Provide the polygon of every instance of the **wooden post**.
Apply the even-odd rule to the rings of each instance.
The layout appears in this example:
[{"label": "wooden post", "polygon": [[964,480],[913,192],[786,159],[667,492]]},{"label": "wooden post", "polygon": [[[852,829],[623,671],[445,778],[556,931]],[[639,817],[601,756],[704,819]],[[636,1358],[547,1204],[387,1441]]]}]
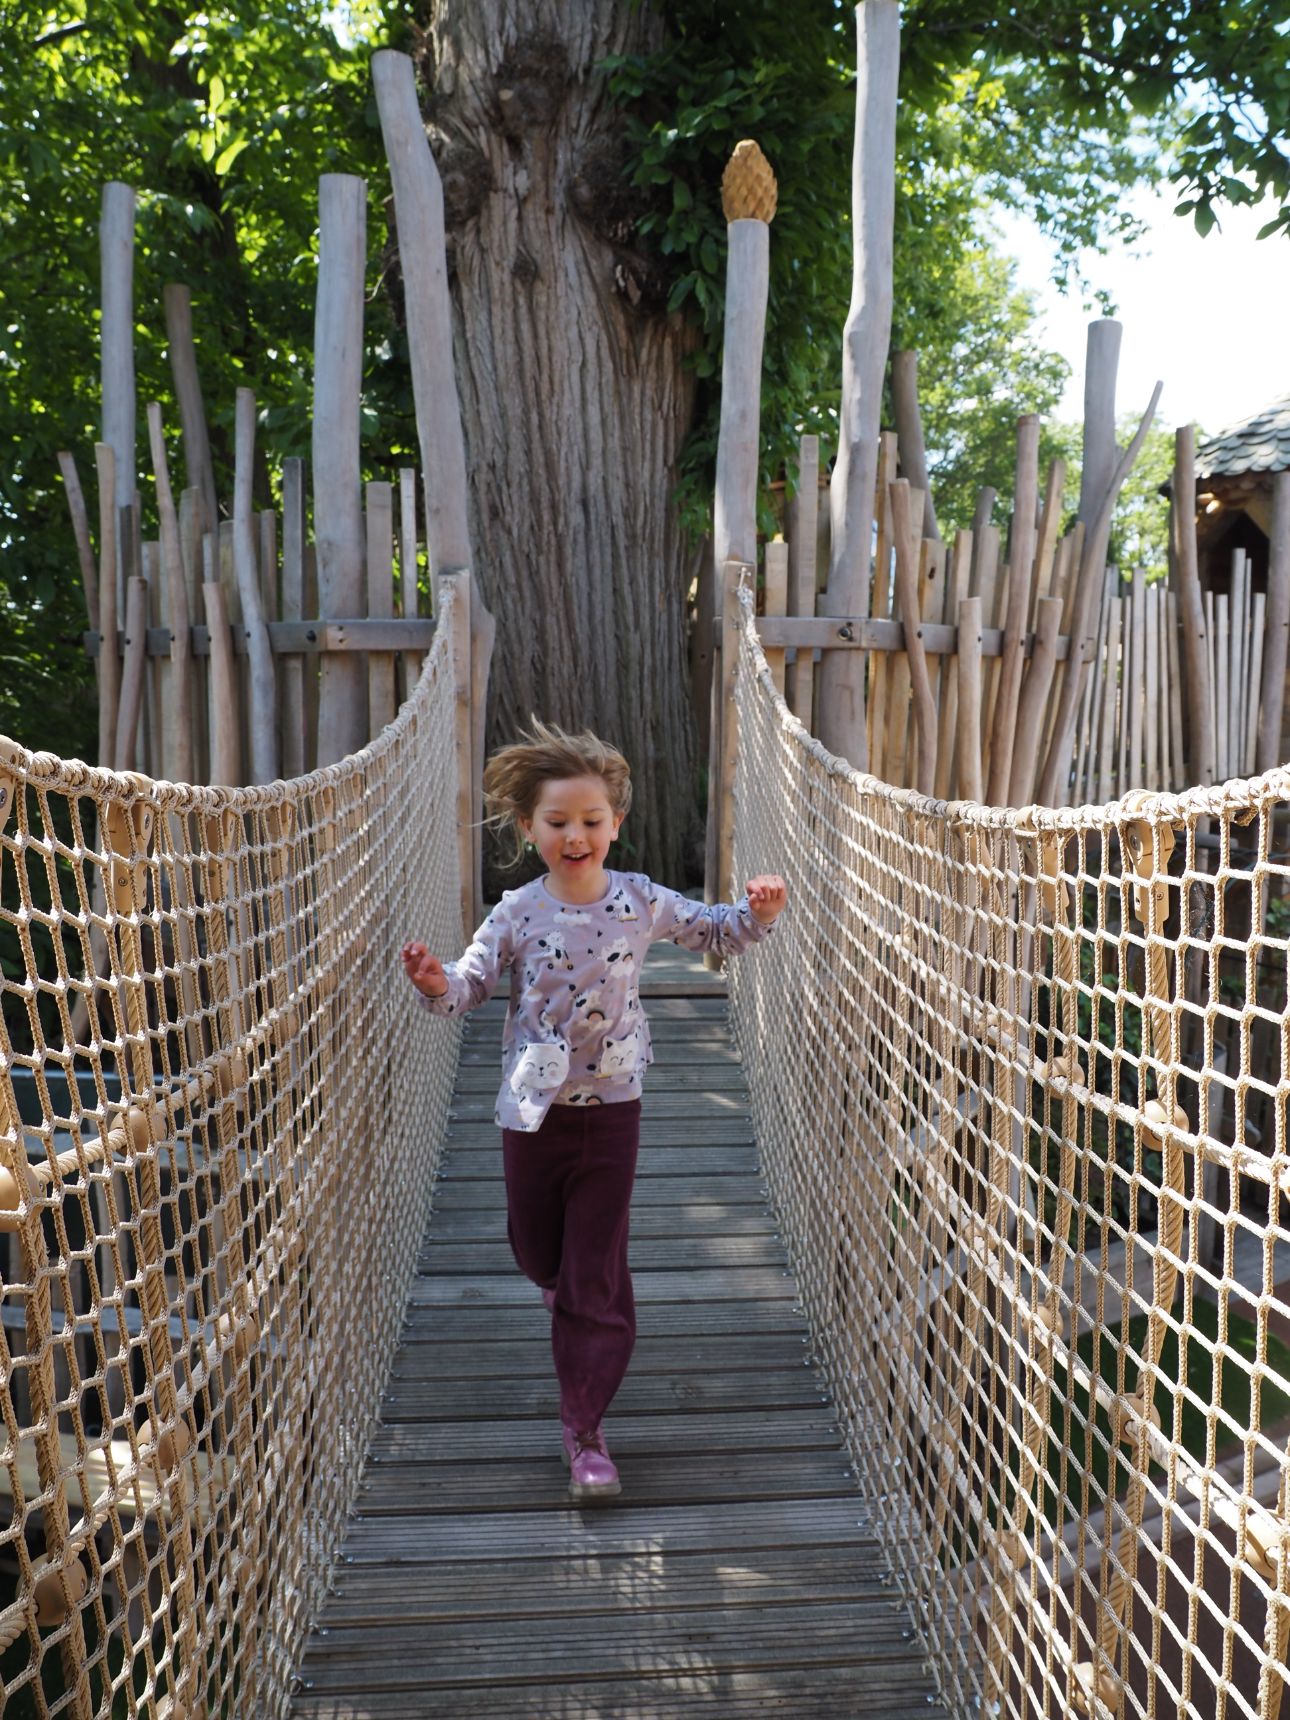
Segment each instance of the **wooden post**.
[{"label": "wooden post", "polygon": [[891,504],[895,555],[897,612],[904,628],[905,656],[908,663],[918,746],[918,772],[916,785],[920,793],[931,796],[935,779],[937,732],[936,712],[922,637],[920,596],[918,586],[918,546],[910,486],[901,478],[891,485]]},{"label": "wooden post", "polygon": [[1032,607],[1030,626],[1036,625],[1038,600],[1050,595],[1061,519],[1065,477],[1065,461],[1059,457],[1050,464],[1041,515],[1035,561]]},{"label": "wooden post", "polygon": [[[819,465],[820,449],[818,436],[806,435],[801,438],[798,489],[793,504],[789,546],[789,613],[795,616],[814,616],[816,607],[816,567]],[[795,663],[788,667],[786,683],[789,707],[808,730],[813,728],[814,665],[811,648],[799,647]]]},{"label": "wooden post", "polygon": [[1260,774],[1272,769],[1286,757],[1281,742],[1288,641],[1290,637],[1290,471],[1281,471],[1274,478],[1267,585],[1266,624],[1261,683],[1260,711],[1255,768]]},{"label": "wooden post", "polygon": [[1170,756],[1169,773],[1164,786],[1167,792],[1179,792],[1186,784],[1186,776],[1182,738],[1182,682],[1177,593],[1173,589],[1165,592],[1165,635],[1167,654],[1169,689],[1169,736]]},{"label": "wooden post", "polygon": [[890,372],[891,395],[899,447],[901,475],[924,494],[924,510],[922,519],[916,523],[922,537],[939,539],[940,535],[930,486],[917,385],[918,354],[914,351],[903,351],[892,354]]},{"label": "wooden post", "polygon": [[143,701],[146,651],[148,588],[144,578],[135,576],[128,580],[124,638],[123,671],[114,750],[114,767],[118,772],[134,769],[140,714]]},{"label": "wooden post", "polygon": [[[954,739],[959,721],[958,700],[958,658],[957,653],[946,656],[943,667],[938,725],[936,798],[946,799],[958,794]],[[972,537],[970,531],[961,529],[956,534],[947,578],[946,617],[948,623],[957,624],[960,603],[966,599],[972,556]]]},{"label": "wooden post", "polygon": [[1142,570],[1134,569],[1130,584],[1128,618],[1132,640],[1132,654],[1129,685],[1126,691],[1131,701],[1128,712],[1128,772],[1121,786],[1121,794],[1146,787],[1143,765],[1144,710],[1147,686],[1145,588]]},{"label": "wooden post", "polygon": [[[1115,752],[1116,716],[1119,694],[1123,687],[1125,678],[1121,668],[1123,644],[1122,633],[1123,602],[1115,597],[1107,605],[1101,721],[1097,762],[1098,768],[1096,799],[1104,803],[1112,799]],[[1090,798],[1094,797],[1090,788]]]},{"label": "wooden post", "polygon": [[203,537],[204,609],[210,640],[210,668],[208,678],[210,754],[210,779],[212,784],[232,786],[241,782],[240,728],[237,711],[237,682],[229,620],[223,587],[217,576],[217,539],[209,532]]},{"label": "wooden post", "polygon": [[979,803],[984,795],[981,753],[981,714],[982,692],[981,666],[982,626],[982,600],[979,595],[963,599],[958,606],[958,723],[956,733],[958,792],[960,799]]},{"label": "wooden post", "polygon": [[[890,335],[895,174],[895,124],[899,67],[900,15],[897,0],[866,0],[856,8],[857,38],[856,116],[852,170],[853,277],[851,303],[844,331],[839,446],[830,486],[831,546],[826,608],[833,615],[868,616],[871,542],[882,390]],[[862,770],[868,768],[863,654],[851,650],[824,653],[817,689],[817,730],[824,744]]]},{"label": "wooden post", "polygon": [[99,621],[98,572],[90,537],[87,508],[75,460],[70,451],[60,451],[57,457],[65,488],[81,574],[89,629],[97,630]]},{"label": "wooden post", "polygon": [[202,532],[215,530],[218,522],[217,496],[200,380],[192,334],[191,296],[187,286],[171,282],[163,288],[164,311],[173,383],[180,413],[188,487],[198,489],[202,504]]},{"label": "wooden post", "polygon": [[[366,543],[367,613],[370,618],[387,618],[393,616],[393,490],[389,482],[369,482],[366,487]],[[391,652],[369,652],[368,657],[368,693],[370,730],[373,738],[393,720],[396,708],[395,685],[395,654]]]},{"label": "wooden post", "polygon": [[[281,612],[284,622],[307,619],[304,600],[305,570],[305,485],[304,460],[290,457],[283,463],[283,536]],[[290,779],[306,773],[305,721],[305,659],[297,653],[282,655],[279,664],[281,692],[281,771]]]},{"label": "wooden post", "polygon": [[[471,619],[472,580],[465,569],[440,569],[438,576],[437,614],[449,617],[454,695],[457,798],[456,815],[463,929],[466,939],[482,919],[482,904],[475,877],[473,824],[477,773],[475,766],[472,685]],[[450,615],[445,605],[452,603]]]},{"label": "wooden post", "polygon": [[115,504],[114,452],[109,444],[101,442],[94,444],[99,498],[99,613],[97,623],[101,638],[99,688],[99,764],[112,769],[115,759],[115,739],[121,680],[121,659],[118,632],[118,535]]},{"label": "wooden post", "polygon": [[1188,766],[1192,785],[1209,786],[1215,782],[1216,748],[1207,630],[1199,580],[1195,519],[1196,482],[1195,477],[1194,430],[1190,425],[1176,429],[1172,505],[1173,543],[1182,637],[1188,732]]},{"label": "wooden post", "polygon": [[[487,687],[496,623],[475,580],[468,528],[465,454],[453,358],[441,181],[430,150],[416,92],[413,65],[408,55],[382,49],[372,57],[372,73],[383,138],[390,167],[403,285],[405,313],[426,508],[426,533],[432,589],[438,572],[446,567],[470,568],[475,757],[483,760]],[[482,875],[482,779],[474,785],[474,871]]]},{"label": "wooden post", "polygon": [[169,477],[159,402],[150,402],[146,410],[158,508],[161,562],[166,594],[167,623],[170,633],[170,666],[169,711],[162,716],[162,743],[167,753],[166,774],[181,782],[192,782],[195,778],[192,715],[190,615],[178,518]]},{"label": "wooden post", "polygon": [[[136,404],[134,363],[133,260],[135,192],[131,186],[112,181],[103,187],[100,229],[101,283],[101,440],[112,449],[114,457],[114,519],[119,530],[120,509],[133,505],[136,490],[135,461]],[[118,535],[117,554],[117,614],[124,610],[125,581],[130,574]]]},{"label": "wooden post", "polygon": [[[253,390],[239,387],[236,394],[235,423],[234,559],[247,645],[251,781],[259,783],[270,782],[278,777],[276,678],[267,624],[264,615],[256,544],[252,494],[256,407]],[[349,614],[361,613],[356,607]]]},{"label": "wooden post", "polygon": [[271,624],[280,620],[280,599],[278,574],[277,516],[273,510],[259,510],[255,516],[257,531],[257,556],[263,612],[266,622]]},{"label": "wooden post", "polygon": [[1014,503],[1008,561],[1011,569],[1002,653],[996,693],[990,747],[990,770],[986,796],[991,804],[1006,804],[1009,791],[1024,657],[1025,631],[1029,614],[1032,571],[1035,555],[1038,472],[1039,418],[1028,414],[1018,421]]},{"label": "wooden post", "polygon": [[1229,595],[1221,593],[1214,593],[1215,626],[1214,631],[1216,672],[1215,681],[1215,706],[1218,718],[1216,760],[1219,782],[1227,782],[1235,773],[1230,747],[1231,733],[1230,705],[1236,690],[1229,684],[1230,658]]},{"label": "wooden post", "polygon": [[[766,616],[783,617],[788,613],[789,548],[781,536],[765,545],[764,568],[764,612]],[[782,696],[785,690],[785,650],[781,647],[766,651],[767,663],[776,687]]]},{"label": "wooden post", "polygon": [[[315,328],[315,397],[313,427],[314,519],[318,561],[319,608],[322,619],[357,618],[362,614],[363,556],[359,457],[359,417],[362,359],[363,299],[366,252],[366,184],[360,177],[327,173],[320,178],[320,242]],[[320,667],[317,764],[327,765],[361,748],[367,737],[366,685],[362,662],[356,652],[324,654]]]},{"label": "wooden post", "polygon": [[1015,728],[1016,734],[1008,792],[1008,804],[1014,806],[1027,805],[1032,795],[1044,715],[1056,665],[1056,646],[1062,611],[1061,599],[1044,596],[1039,600],[1034,648],[1028,671],[1020,691]]},{"label": "wooden post", "polygon": [[[877,617],[887,617],[891,612],[891,548],[892,542],[890,486],[897,476],[898,460],[897,438],[893,432],[882,432],[879,437],[877,488],[874,507],[876,526],[871,590],[867,610]],[[888,779],[887,739],[888,685],[891,668],[888,651],[868,652],[866,687],[866,739],[868,767],[874,774]]]},{"label": "wooden post", "polygon": [[717,451],[713,548],[718,590],[725,562],[731,558],[756,565],[757,503],[760,445],[760,389],[769,268],[769,226],[759,218],[751,217],[729,221],[719,440]]},{"label": "wooden post", "polygon": [[717,744],[711,776],[716,785],[715,795],[710,781],[709,803],[717,805],[715,863],[705,893],[711,901],[730,901],[733,897],[733,847],[738,736],[735,696],[741,622],[738,590],[745,565],[732,557],[722,567],[719,589],[722,604],[717,631],[720,641],[714,685],[714,701],[720,708],[714,715],[713,733]]},{"label": "wooden post", "polygon": [[[399,474],[400,520],[399,527],[399,566],[401,609],[404,619],[416,619],[419,613],[418,590],[416,488],[416,474],[414,468],[401,468]],[[422,658],[419,652],[406,652],[402,654],[404,697],[409,696],[419,674]]]},{"label": "wooden post", "polygon": [[1053,805],[1060,790],[1064,798],[1066,776],[1070,768],[1074,728],[1088,655],[1090,624],[1096,625],[1093,603],[1100,602],[1111,519],[1118,493],[1153,423],[1161,389],[1159,381],[1131,442],[1118,458],[1100,508],[1084,540],[1071,620],[1068,662],[1054,719],[1052,734],[1036,794],[1038,802]]},{"label": "wooden post", "polygon": [[[885,710],[875,709],[872,727],[875,735],[881,732],[884,736],[881,774],[884,780],[898,786],[909,786],[915,742],[911,733],[914,717],[911,703],[912,681],[908,648],[882,654],[888,660],[884,688]],[[921,616],[922,551],[916,524],[923,512],[923,492],[911,490],[908,499],[909,530],[913,536],[910,551],[914,567],[915,587]],[[903,620],[897,596],[899,560],[893,555],[892,615]],[[893,550],[897,548],[899,537],[889,486],[888,509]],[[870,701],[876,705],[876,696],[870,692]]]},{"label": "wooden post", "polygon": [[1102,504],[1117,458],[1115,409],[1118,363],[1123,325],[1110,318],[1093,321],[1087,330],[1084,399],[1084,422],[1078,518],[1090,529]]},{"label": "wooden post", "polygon": [[1252,614],[1249,629],[1250,657],[1246,673],[1246,732],[1243,738],[1243,770],[1246,775],[1257,773],[1257,733],[1260,708],[1259,691],[1261,684],[1266,632],[1266,597],[1264,593],[1254,593],[1251,600]]}]

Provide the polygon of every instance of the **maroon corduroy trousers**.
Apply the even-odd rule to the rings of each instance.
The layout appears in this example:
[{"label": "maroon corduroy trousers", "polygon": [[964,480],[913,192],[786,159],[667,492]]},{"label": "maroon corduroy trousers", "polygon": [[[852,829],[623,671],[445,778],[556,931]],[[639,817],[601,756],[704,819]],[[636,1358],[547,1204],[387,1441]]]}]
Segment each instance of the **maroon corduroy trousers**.
[{"label": "maroon corduroy trousers", "polygon": [[636,1337],[635,1303],[628,1263],[629,1215],[639,1141],[640,1100],[604,1105],[552,1105],[538,1132],[503,1130],[503,1154],[508,1206],[508,1239],[518,1266],[537,1286],[555,1291],[552,1346],[564,1424],[578,1431],[596,1429],[625,1375]]}]

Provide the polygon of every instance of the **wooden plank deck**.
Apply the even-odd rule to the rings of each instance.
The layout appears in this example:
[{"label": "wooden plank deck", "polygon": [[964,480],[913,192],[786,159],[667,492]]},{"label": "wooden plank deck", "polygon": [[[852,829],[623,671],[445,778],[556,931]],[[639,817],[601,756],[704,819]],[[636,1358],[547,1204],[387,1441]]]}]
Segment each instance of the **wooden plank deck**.
[{"label": "wooden plank deck", "polygon": [[910,1720],[942,1713],[892,1591],[823,1388],[807,1361],[807,1334],[759,1175],[742,1077],[729,1040],[722,978],[671,945],[657,947],[643,980],[657,1058],[648,1078],[631,1250],[640,1330],[632,1367],[604,1425],[624,1482],[621,1497],[591,1509],[568,1500],[545,1309],[509,1258],[494,1107],[503,1003],[495,1000],[468,1021],[445,1163],[376,1437],[329,1601],[307,1646],[291,1714],[298,1720],[666,1720],[705,1714],[723,1720],[791,1714],[802,1720]]}]

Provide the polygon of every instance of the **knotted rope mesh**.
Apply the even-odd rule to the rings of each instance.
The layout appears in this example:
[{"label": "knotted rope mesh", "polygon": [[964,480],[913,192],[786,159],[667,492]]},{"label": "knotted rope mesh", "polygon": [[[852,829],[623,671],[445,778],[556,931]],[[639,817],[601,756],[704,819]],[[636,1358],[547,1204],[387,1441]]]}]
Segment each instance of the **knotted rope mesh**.
[{"label": "knotted rope mesh", "polygon": [[1290,1079],[1285,807],[1290,771],[1177,797],[1138,795],[1099,809],[1005,811],[930,801],[857,773],[810,737],[774,692],[745,597],[737,686],[736,877],[775,867],[788,877],[791,905],[763,960],[731,964],[731,998],[764,1165],[794,1258],[815,1342],[904,1602],[912,1609],[951,1712],[1274,1717],[1280,1714],[1290,1616],[1287,1441],[1290,1437],[1290,1249],[1286,1108]]},{"label": "knotted rope mesh", "polygon": [[[363,752],[302,779],[245,790],[187,787],[109,773],[5,745],[0,760],[0,1000],[0,1244],[3,1275],[0,1333],[0,1673],[6,1705],[39,1715],[282,1715],[305,1632],[321,1597],[375,1419],[421,1236],[455,1068],[456,1033],[417,1034],[396,969],[399,944],[414,932],[436,948],[457,947],[462,933],[456,857],[452,671],[443,619],[417,687],[393,723]],[[89,1002],[89,1031],[72,1029],[77,996]]]}]

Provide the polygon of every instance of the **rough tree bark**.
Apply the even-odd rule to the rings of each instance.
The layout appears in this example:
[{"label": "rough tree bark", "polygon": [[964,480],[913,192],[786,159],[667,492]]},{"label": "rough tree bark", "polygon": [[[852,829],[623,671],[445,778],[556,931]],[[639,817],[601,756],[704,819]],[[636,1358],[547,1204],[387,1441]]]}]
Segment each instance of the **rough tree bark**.
[{"label": "rough tree bark", "polygon": [[681,320],[665,313],[666,282],[653,264],[632,249],[633,196],[623,174],[622,116],[609,103],[595,68],[605,56],[653,47],[662,37],[658,19],[619,0],[431,0],[421,8],[419,66],[429,138],[443,182],[454,313],[454,344],[467,456],[472,541],[480,587],[498,622],[487,725],[490,750],[533,715],[596,731],[623,748],[633,767],[635,798],[624,836],[632,848],[622,863],[677,885],[699,875],[702,863],[693,712],[687,682],[685,606],[702,548],[682,537],[671,501],[677,457],[691,418],[694,386],[682,363],[693,338]]}]

